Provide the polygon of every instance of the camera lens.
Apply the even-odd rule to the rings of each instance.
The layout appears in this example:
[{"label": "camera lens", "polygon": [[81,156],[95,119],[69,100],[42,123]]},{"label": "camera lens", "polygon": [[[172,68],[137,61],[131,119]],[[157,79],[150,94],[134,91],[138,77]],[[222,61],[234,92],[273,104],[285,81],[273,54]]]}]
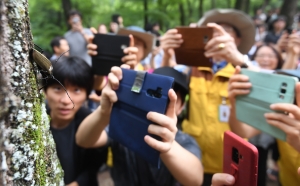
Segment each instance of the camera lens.
[{"label": "camera lens", "polygon": [[239,153],[237,149],[233,147],[232,150],[232,160],[237,164],[239,164]]}]

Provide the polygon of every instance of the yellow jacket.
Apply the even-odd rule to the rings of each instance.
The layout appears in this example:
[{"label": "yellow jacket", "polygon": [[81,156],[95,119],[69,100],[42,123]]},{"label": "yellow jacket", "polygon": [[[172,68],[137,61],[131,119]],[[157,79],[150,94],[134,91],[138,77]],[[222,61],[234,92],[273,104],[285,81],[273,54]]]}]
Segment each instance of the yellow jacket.
[{"label": "yellow jacket", "polygon": [[297,173],[298,167],[300,167],[300,153],[293,148],[287,143],[280,140],[277,140],[278,144],[278,148],[280,156],[278,163],[279,167],[280,179],[282,186],[296,186],[300,185],[300,177]]},{"label": "yellow jacket", "polygon": [[230,129],[228,123],[219,122],[219,107],[222,103],[222,100],[226,100],[226,104],[229,105],[228,94],[228,80],[233,75],[235,70],[233,66],[228,63],[225,67],[213,75],[211,69],[205,67],[193,68],[190,83],[190,92],[188,117],[189,118],[183,121],[183,131],[193,136],[200,146],[202,153],[202,161],[205,173],[213,173],[222,172],[223,162],[223,133]]}]

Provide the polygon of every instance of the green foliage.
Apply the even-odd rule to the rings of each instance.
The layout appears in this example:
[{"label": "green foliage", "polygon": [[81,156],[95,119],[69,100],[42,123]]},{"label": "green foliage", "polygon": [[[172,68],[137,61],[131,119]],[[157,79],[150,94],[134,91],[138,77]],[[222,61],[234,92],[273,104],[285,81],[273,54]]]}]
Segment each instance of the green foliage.
[{"label": "green foliage", "polygon": [[[148,11],[144,11],[144,0],[91,0],[87,1],[81,0],[71,0],[73,9],[79,10],[83,16],[83,22],[85,27],[93,27],[98,28],[98,24],[105,24],[108,28],[111,19],[111,15],[115,13],[121,14],[124,20],[124,26],[135,25],[144,27],[144,15],[147,14],[149,22],[159,22],[163,31],[174,27],[180,25],[180,18],[179,3],[183,4],[185,16],[185,24],[189,24],[191,22],[196,22],[200,19],[199,14],[199,4],[200,0],[147,0],[148,4]],[[50,51],[50,42],[53,37],[64,34],[69,29],[64,14],[62,6],[62,0],[29,0],[29,8],[32,30],[34,38],[34,42],[44,49]],[[216,4],[216,8],[230,8],[234,7],[236,0],[215,0]],[[264,0],[250,0],[250,15],[253,15],[257,8],[263,5]],[[269,0],[269,5],[265,8],[268,9],[281,6],[282,0]],[[210,10],[212,5],[211,0],[203,0],[203,12]]]}]

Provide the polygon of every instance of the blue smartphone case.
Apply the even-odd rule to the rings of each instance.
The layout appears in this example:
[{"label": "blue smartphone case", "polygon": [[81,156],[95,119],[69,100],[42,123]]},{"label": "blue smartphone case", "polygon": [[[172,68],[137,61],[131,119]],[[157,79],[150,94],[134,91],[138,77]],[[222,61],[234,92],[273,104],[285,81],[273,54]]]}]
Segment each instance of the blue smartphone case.
[{"label": "blue smartphone case", "polygon": [[298,79],[293,77],[283,75],[267,73],[256,72],[245,69],[241,69],[241,74],[248,76],[252,86],[251,90],[249,94],[236,97],[236,115],[238,120],[243,122],[256,128],[278,139],[285,141],[286,139],[286,134],[281,130],[276,127],[274,127],[266,122],[266,118],[264,116],[265,113],[283,113],[276,111],[270,109],[270,105],[274,103],[293,103],[295,96],[295,86]]},{"label": "blue smartphone case", "polygon": [[[149,135],[159,140],[160,140],[158,136],[150,135],[148,132],[148,126],[153,123],[146,118],[147,112],[152,111],[165,114],[168,103],[168,92],[173,86],[174,79],[171,77],[154,74],[149,74],[145,72],[122,69],[123,75],[119,88],[116,92],[118,100],[113,106],[109,128],[109,136],[114,140],[120,143],[131,150],[136,153],[141,157],[159,168],[160,164],[159,152],[150,147],[144,140],[145,135]],[[160,94],[162,96],[158,98]]]}]

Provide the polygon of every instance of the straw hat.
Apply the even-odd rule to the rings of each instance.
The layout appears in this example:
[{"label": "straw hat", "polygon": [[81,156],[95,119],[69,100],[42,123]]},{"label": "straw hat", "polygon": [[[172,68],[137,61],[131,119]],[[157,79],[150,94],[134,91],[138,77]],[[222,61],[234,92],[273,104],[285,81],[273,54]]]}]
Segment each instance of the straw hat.
[{"label": "straw hat", "polygon": [[253,22],[250,16],[241,11],[233,9],[216,9],[206,12],[205,15],[198,21],[198,26],[204,26],[208,23],[212,22],[213,23],[226,23],[236,28],[240,33],[241,37],[240,36],[241,41],[238,47],[238,49],[241,53],[246,54],[251,48],[254,44],[255,40],[255,27]]},{"label": "straw hat", "polygon": [[139,38],[141,40],[145,43],[145,49],[143,59],[150,53],[155,45],[155,36],[149,33],[148,33],[143,29],[137,26],[130,26],[125,29],[124,28],[120,28],[117,33],[119,35],[130,35],[130,34],[134,36],[135,37]]}]

